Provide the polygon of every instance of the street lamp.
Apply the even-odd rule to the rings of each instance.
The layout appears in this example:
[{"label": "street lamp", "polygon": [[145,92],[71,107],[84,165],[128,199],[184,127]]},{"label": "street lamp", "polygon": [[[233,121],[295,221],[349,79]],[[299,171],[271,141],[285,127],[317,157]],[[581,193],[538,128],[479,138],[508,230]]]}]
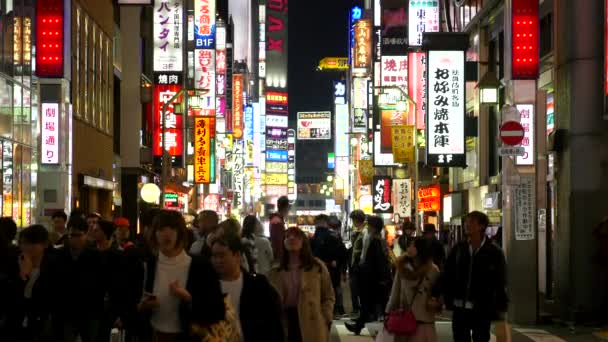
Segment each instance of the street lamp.
[{"label": "street lamp", "polygon": [[493,71],[487,71],[475,87],[480,89],[480,103],[484,104],[493,105],[498,103],[498,91],[502,84],[497,78]]}]

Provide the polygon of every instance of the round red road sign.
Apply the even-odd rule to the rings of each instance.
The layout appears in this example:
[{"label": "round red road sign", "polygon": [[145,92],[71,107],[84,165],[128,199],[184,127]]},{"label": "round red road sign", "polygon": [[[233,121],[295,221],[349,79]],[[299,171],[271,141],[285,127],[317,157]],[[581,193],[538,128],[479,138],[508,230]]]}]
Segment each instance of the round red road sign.
[{"label": "round red road sign", "polygon": [[515,121],[506,121],[501,125],[500,130],[500,136],[501,140],[504,144],[513,146],[521,143],[524,137],[525,132],[523,126],[519,122]]}]

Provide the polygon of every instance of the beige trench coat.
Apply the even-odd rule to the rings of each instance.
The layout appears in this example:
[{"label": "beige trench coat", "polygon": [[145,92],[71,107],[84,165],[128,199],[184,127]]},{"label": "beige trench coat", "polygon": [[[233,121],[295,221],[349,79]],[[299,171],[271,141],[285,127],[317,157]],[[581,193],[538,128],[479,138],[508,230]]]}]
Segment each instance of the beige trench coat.
[{"label": "beige trench coat", "polygon": [[[335,297],[329,273],[322,261],[316,259],[317,263],[313,266],[311,270],[301,272],[301,286],[298,307],[298,313],[301,333],[303,342],[322,342],[329,341],[329,328],[333,318],[333,310],[335,301]],[[275,266],[268,275],[269,282],[275,287],[281,298],[282,303],[286,295],[282,275],[284,271]],[[287,327],[286,321],[283,327]],[[284,315],[283,320],[287,319]]]}]

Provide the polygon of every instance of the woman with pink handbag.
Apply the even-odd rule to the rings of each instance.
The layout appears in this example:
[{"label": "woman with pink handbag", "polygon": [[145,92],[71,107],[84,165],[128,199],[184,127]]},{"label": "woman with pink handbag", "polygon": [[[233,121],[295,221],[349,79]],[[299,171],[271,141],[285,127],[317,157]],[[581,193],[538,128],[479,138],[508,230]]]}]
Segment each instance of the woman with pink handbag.
[{"label": "woman with pink handbag", "polygon": [[417,238],[409,243],[406,253],[397,260],[397,273],[394,279],[390,297],[386,308],[385,331],[394,335],[394,342],[437,342],[437,337],[435,327],[435,316],[442,306],[439,300],[431,296],[431,291],[439,275],[439,269],[433,262],[432,248],[429,240],[422,238]]}]

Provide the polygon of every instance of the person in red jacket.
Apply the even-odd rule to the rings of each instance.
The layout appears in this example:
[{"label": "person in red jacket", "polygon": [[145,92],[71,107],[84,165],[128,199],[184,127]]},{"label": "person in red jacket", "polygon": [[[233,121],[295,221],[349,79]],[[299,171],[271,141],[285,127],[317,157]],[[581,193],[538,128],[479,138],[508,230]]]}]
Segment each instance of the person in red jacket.
[{"label": "person in red jacket", "polygon": [[290,208],[289,199],[285,196],[280,196],[277,201],[277,212],[270,215],[269,220],[270,239],[273,251],[275,261],[280,261],[283,253],[284,247],[284,238],[286,227],[285,223],[289,213]]}]

